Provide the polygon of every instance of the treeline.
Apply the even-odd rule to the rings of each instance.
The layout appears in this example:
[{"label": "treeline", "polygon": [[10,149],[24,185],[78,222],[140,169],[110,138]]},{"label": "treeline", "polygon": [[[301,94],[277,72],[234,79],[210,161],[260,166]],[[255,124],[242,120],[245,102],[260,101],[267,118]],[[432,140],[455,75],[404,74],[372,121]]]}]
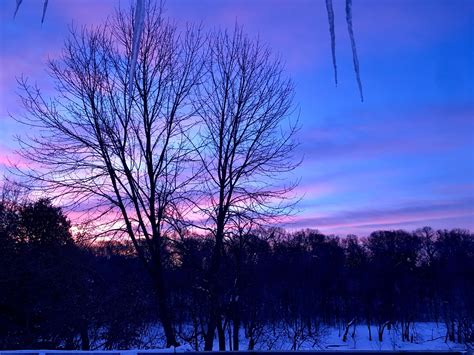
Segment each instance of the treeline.
[{"label": "treeline", "polygon": [[[239,350],[239,344],[246,344],[246,349],[259,348],[274,332],[284,332],[292,349],[298,349],[302,342],[312,339],[317,342],[325,326],[340,326],[342,340],[348,340],[358,324],[367,324],[371,341],[383,340],[385,330],[395,327],[400,330],[400,341],[413,341],[415,322],[434,321],[446,324],[446,341],[472,343],[474,339],[474,235],[466,230],[434,230],[427,227],[411,232],[401,231],[376,231],[367,238],[326,236],[312,229],[290,233],[280,229],[257,230],[247,233],[227,234],[223,248],[223,264],[217,281],[221,295],[216,337],[220,348]],[[116,349],[163,346],[166,342],[159,322],[159,308],[152,279],[129,242],[105,241],[81,242],[72,236],[70,223],[61,210],[46,200],[18,204],[4,200],[0,204],[0,349],[38,348],[61,349]],[[189,235],[169,237],[163,247],[165,271],[164,279],[168,287],[170,306],[180,343],[187,343],[195,349],[202,349],[210,307],[206,272],[215,244],[212,236]],[[370,334],[370,329],[377,329],[377,334]]]}]

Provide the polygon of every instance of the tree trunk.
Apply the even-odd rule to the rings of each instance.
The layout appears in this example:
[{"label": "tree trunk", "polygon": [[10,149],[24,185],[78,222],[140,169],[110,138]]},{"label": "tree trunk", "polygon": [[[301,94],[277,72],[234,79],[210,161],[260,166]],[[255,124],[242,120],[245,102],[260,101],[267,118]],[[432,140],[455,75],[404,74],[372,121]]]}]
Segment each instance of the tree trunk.
[{"label": "tree trunk", "polygon": [[194,340],[193,338],[194,344],[194,349],[195,351],[199,351],[199,343],[198,339],[199,335],[199,326],[197,318],[197,316],[194,316],[193,320],[194,330]]},{"label": "tree trunk", "polygon": [[177,342],[175,332],[173,327],[171,313],[169,309],[168,298],[167,292],[164,280],[161,259],[159,253],[161,252],[157,251],[154,256],[154,271],[155,283],[158,299],[158,305],[160,320],[162,324],[165,335],[167,348],[180,346],[180,344]]},{"label": "tree trunk", "polygon": [[355,318],[350,321],[350,322],[346,324],[344,334],[342,339],[344,343],[345,341],[346,343],[347,339],[348,333],[351,326],[352,325],[354,324],[355,320]]},{"label": "tree trunk", "polygon": [[209,286],[209,318],[207,330],[205,337],[205,342],[204,351],[212,351],[216,328],[220,319],[220,305],[219,300],[220,296],[219,283],[219,273],[221,261],[221,253],[223,245],[224,221],[221,213],[217,223],[216,236],[216,241],[208,274]]},{"label": "tree trunk", "polygon": [[233,324],[233,347],[234,351],[239,351],[239,338],[240,322],[240,318],[238,310],[236,304],[236,311],[234,315]]},{"label": "tree trunk", "polygon": [[249,341],[248,349],[249,351],[253,351],[255,346],[255,341],[253,337],[251,337]]},{"label": "tree trunk", "polygon": [[368,332],[369,337],[369,341],[372,341],[372,337],[371,328],[370,320],[368,318],[367,322]]},{"label": "tree trunk", "polygon": [[159,307],[160,317],[163,327],[165,333],[166,341],[166,346],[167,348],[180,346],[181,345],[177,342],[175,333],[170,316],[170,314],[166,300],[159,296]]},{"label": "tree trunk", "polygon": [[230,324],[229,322],[228,331],[228,341],[229,351],[234,351],[233,347],[232,338],[232,329],[233,329]]},{"label": "tree trunk", "polygon": [[[214,313],[211,313],[208,323],[207,331],[205,335],[205,339],[204,350],[207,351],[212,351],[215,333],[215,331],[217,323],[216,317]],[[209,307],[213,307],[212,305]]]},{"label": "tree trunk", "polygon": [[81,350],[90,350],[90,341],[87,326],[88,325],[84,322],[85,323],[81,324],[80,332],[81,344]]},{"label": "tree trunk", "polygon": [[219,346],[219,351],[225,351],[226,349],[225,338],[225,334],[220,315],[217,323],[217,327]]},{"label": "tree trunk", "polygon": [[382,342],[383,340],[383,335],[385,327],[390,330],[390,322],[388,321],[379,326],[378,337],[379,341]]}]

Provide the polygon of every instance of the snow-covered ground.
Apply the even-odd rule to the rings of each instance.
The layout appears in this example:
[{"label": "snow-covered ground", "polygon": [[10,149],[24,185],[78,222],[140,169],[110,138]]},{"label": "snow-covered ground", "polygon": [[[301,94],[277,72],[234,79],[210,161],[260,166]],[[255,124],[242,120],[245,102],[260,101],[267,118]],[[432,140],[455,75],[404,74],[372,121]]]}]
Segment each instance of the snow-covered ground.
[{"label": "snow-covered ground", "polygon": [[322,338],[321,345],[324,349],[331,350],[351,350],[353,349],[362,350],[439,350],[448,351],[465,350],[466,346],[462,344],[445,342],[446,329],[444,324],[428,323],[417,323],[413,328],[413,342],[405,342],[401,340],[400,328],[394,326],[389,330],[385,330],[382,343],[378,340],[377,329],[375,326],[371,326],[372,341],[369,341],[369,333],[367,325],[357,325],[354,337],[352,337],[353,327],[350,328],[346,342],[342,342],[342,335],[338,329],[328,329],[328,332]]},{"label": "snow-covered ground", "polygon": [[[296,327],[285,325],[274,327],[266,327],[257,332],[254,350],[268,351],[303,350],[371,350],[376,351],[419,350],[459,351],[468,349],[465,344],[446,342],[446,328],[443,323],[425,322],[416,324],[410,328],[410,337],[413,341],[402,341],[400,326],[393,326],[389,329],[385,329],[382,342],[378,340],[377,326],[371,326],[372,341],[369,340],[369,333],[367,325],[361,324],[349,328],[347,340],[343,341],[344,328],[322,326],[311,334],[301,331]],[[152,344],[162,337],[157,327],[152,327],[145,336],[147,344]],[[249,350],[249,340],[242,329],[240,337],[240,350]],[[193,345],[187,344],[176,349],[176,351],[195,351]],[[216,338],[214,349],[218,350],[218,343]],[[200,351],[204,345],[200,342]],[[182,339],[180,343],[185,343]]]},{"label": "snow-covered ground", "polygon": [[[286,329],[280,332],[276,332],[273,337],[271,331],[266,335],[261,337],[255,346],[255,350],[289,350],[293,349],[302,350],[372,350],[376,351],[385,350],[393,351],[402,350],[427,350],[456,351],[468,349],[466,345],[457,343],[445,342],[446,329],[444,324],[430,323],[416,323],[412,328],[410,333],[413,337],[413,342],[402,341],[400,328],[396,326],[392,326],[390,330],[385,329],[383,336],[383,342],[378,340],[377,326],[371,326],[372,341],[369,340],[369,333],[367,325],[362,325],[351,326],[348,331],[347,340],[343,341],[344,328],[322,327],[317,334],[312,336],[298,336],[295,342],[295,331]],[[241,343],[241,349],[248,349],[248,340],[244,338]]]},{"label": "snow-covered ground", "polygon": [[[379,351],[420,351],[424,350],[441,351],[461,351],[470,349],[464,344],[445,342],[446,331],[445,324],[424,322],[426,323],[416,323],[410,330],[410,338],[413,334],[413,341],[402,341],[399,326],[393,326],[389,329],[385,329],[383,336],[383,341],[378,341],[377,326],[371,326],[372,340],[370,342],[368,327],[362,324],[350,327],[347,336],[347,341],[343,341],[344,328],[322,326],[311,334],[305,334],[296,328],[285,326],[262,328],[258,333],[254,350],[267,351],[303,350],[350,351],[364,350]],[[142,333],[143,338],[140,347],[140,352],[182,352],[195,351],[194,347],[181,339],[183,345],[175,349],[163,349],[158,345],[164,341],[161,327],[152,324],[147,330]],[[7,355],[34,353],[29,355],[47,355],[44,353],[66,353],[63,351],[26,350],[12,352],[0,351],[0,355]],[[109,352],[96,350],[85,354],[90,355],[104,353],[118,355],[136,355],[139,349],[118,350]],[[240,340],[240,350],[248,350],[249,340],[242,329]],[[216,339],[213,350],[218,350],[218,343]],[[202,350],[202,342],[199,349]],[[76,350],[70,353],[78,353]]]}]

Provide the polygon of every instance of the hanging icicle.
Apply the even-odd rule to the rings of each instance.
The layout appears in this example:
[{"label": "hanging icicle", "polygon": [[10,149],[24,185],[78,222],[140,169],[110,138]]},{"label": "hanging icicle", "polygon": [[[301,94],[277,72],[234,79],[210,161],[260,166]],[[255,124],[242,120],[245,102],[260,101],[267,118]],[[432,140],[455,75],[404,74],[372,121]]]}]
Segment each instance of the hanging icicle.
[{"label": "hanging icicle", "polygon": [[[130,78],[128,91],[131,97],[134,85],[134,80],[137,62],[141,40],[142,35],[144,26],[145,18],[145,0],[137,0],[136,3],[134,19],[134,26],[133,30],[132,47],[129,75]],[[43,24],[45,17],[48,5],[48,0],[44,0],[43,7],[41,22]],[[14,13],[15,18],[23,0],[16,0],[16,7]]]},{"label": "hanging icicle", "polygon": [[[133,91],[136,68],[145,19],[145,0],[136,0],[136,5],[134,19],[131,59],[129,73],[130,78],[128,91],[130,96],[132,95]],[[363,101],[363,90],[360,75],[360,71],[356,45],[354,37],[352,22],[352,0],[346,0],[346,20],[352,49],[354,69],[359,90],[361,101]],[[338,81],[337,70],[336,51],[335,49],[336,45],[334,17],[334,13],[332,0],[326,0],[326,4],[331,42],[332,61],[333,65],[335,83],[337,87]],[[44,0],[41,22],[43,24],[49,0]],[[16,17],[18,11],[23,1],[24,0],[16,0],[16,7],[14,13],[14,17]]]},{"label": "hanging icicle", "polygon": [[357,82],[360,94],[361,100],[363,103],[363,92],[362,85],[360,77],[360,71],[355,40],[354,37],[352,22],[352,0],[346,0],[346,20],[348,28],[349,38],[350,36],[353,58],[354,69],[356,76]]},{"label": "hanging icicle", "polygon": [[48,4],[48,0],[44,0],[43,10],[42,15],[41,24],[43,24],[45,17],[46,12]]},{"label": "hanging icicle", "polygon": [[15,18],[20,6],[22,2],[22,0],[16,0],[16,7],[14,13],[14,18]]},{"label": "hanging icicle", "polygon": [[145,19],[145,5],[144,0],[137,0],[136,4],[134,20],[133,36],[132,41],[132,47],[130,67],[129,74],[129,87],[128,89],[130,97],[133,91],[135,74],[137,61],[140,47],[141,39],[143,31]]},{"label": "hanging icicle", "polygon": [[337,75],[337,71],[336,54],[335,50],[336,42],[335,34],[334,15],[332,0],[326,0],[326,6],[328,17],[330,35],[331,41],[332,59],[334,71],[334,75],[336,87],[338,82]]}]

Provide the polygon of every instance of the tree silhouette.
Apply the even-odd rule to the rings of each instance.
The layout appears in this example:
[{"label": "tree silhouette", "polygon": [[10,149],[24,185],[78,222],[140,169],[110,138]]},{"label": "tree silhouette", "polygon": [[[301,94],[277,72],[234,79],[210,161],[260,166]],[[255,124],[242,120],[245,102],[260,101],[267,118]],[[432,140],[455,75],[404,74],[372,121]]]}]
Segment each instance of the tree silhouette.
[{"label": "tree silhouette", "polygon": [[[23,171],[31,180],[29,184],[71,203],[85,212],[89,212],[95,228],[112,237],[129,236],[139,256],[154,278],[160,307],[160,314],[169,346],[177,345],[172,323],[163,271],[164,257],[163,253],[164,239],[178,211],[179,196],[190,177],[184,169],[190,153],[187,141],[182,133],[189,123],[193,113],[189,111],[192,89],[199,81],[201,74],[200,48],[203,42],[198,31],[191,28],[179,35],[176,28],[161,17],[161,7],[151,5],[145,22],[135,76],[129,77],[133,54],[133,16],[124,10],[119,10],[114,18],[103,27],[87,30],[74,30],[66,43],[64,54],[59,60],[49,62],[50,74],[57,84],[56,96],[49,102],[26,79],[20,80],[24,93],[22,99],[28,113],[23,120],[25,124],[41,128],[47,133],[22,143],[24,156],[38,164],[35,170]],[[131,81],[135,83],[132,97],[129,92]]]},{"label": "tree silhouette", "polygon": [[[267,224],[275,217],[288,213],[291,204],[285,201],[294,185],[281,183],[276,176],[292,171],[298,164],[293,153],[296,143],[294,139],[295,127],[288,121],[292,111],[293,85],[283,74],[281,65],[262,44],[245,36],[240,28],[235,28],[234,33],[219,32],[211,36],[208,49],[209,55],[206,62],[203,84],[197,87],[199,91],[195,102],[196,112],[204,123],[199,135],[201,143],[197,149],[202,168],[199,184],[204,202],[195,204],[197,210],[204,218],[204,222],[198,226],[211,232],[216,240],[208,272],[210,313],[205,345],[205,350],[212,350],[215,328],[220,326],[222,295],[221,277],[224,239],[243,223],[256,224],[264,220]],[[225,345],[220,336],[220,350]]]}]

